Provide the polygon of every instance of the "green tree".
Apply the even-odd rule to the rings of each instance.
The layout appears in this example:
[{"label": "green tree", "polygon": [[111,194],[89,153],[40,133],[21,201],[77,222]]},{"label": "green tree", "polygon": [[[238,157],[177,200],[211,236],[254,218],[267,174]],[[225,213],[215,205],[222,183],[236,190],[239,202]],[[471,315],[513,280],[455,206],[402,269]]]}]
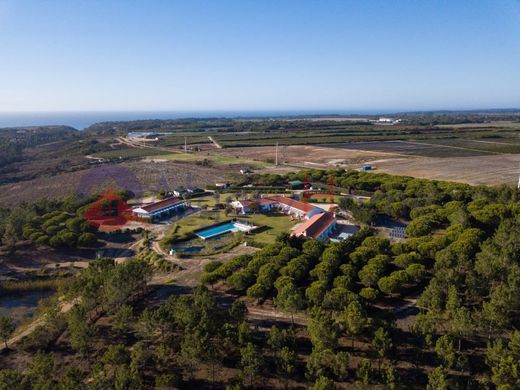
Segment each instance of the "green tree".
[{"label": "green tree", "polygon": [[30,387],[29,386],[26,379],[22,373],[18,371],[11,369],[0,369],[0,390],[24,390]]},{"label": "green tree", "polygon": [[16,326],[12,318],[4,316],[0,318],[0,336],[4,342],[6,350],[8,346],[7,342],[9,338],[13,333],[16,328]]},{"label": "green tree", "polygon": [[131,350],[131,356],[130,369],[134,375],[139,375],[144,369],[147,363],[151,357],[151,355],[149,351],[143,342],[139,342],[134,344]]},{"label": "green tree", "polygon": [[438,357],[441,361],[444,367],[447,369],[451,368],[455,362],[456,357],[456,353],[451,338],[445,335],[439,338],[436,342],[435,347],[435,351]]},{"label": "green tree", "polygon": [[240,356],[241,354],[240,362],[242,369],[243,374],[249,379],[250,386],[253,386],[254,381],[256,377],[260,374],[261,369],[263,365],[263,361],[262,357],[260,353],[255,345],[251,343],[247,343],[246,346],[240,349]]},{"label": "green tree", "polygon": [[297,354],[292,350],[285,345],[280,351],[276,360],[277,364],[277,368],[279,373],[284,379],[284,388],[287,389],[288,387],[288,381],[291,376],[296,371]]},{"label": "green tree", "polygon": [[384,358],[388,356],[388,354],[393,347],[392,340],[387,332],[384,328],[380,327],[375,331],[371,344],[371,347],[375,352],[380,360],[379,369],[381,369],[381,363]]},{"label": "green tree", "polygon": [[90,346],[91,339],[94,333],[94,328],[88,323],[87,312],[84,306],[80,304],[77,304],[72,307],[68,314],[67,319],[71,347],[82,354],[86,353]]},{"label": "green tree", "polygon": [[231,318],[236,322],[234,323],[241,323],[245,320],[247,312],[247,307],[244,302],[238,300],[234,300],[229,310],[229,314]]},{"label": "green tree", "polygon": [[334,373],[339,380],[344,381],[348,378],[350,362],[350,354],[347,352],[341,351],[336,354],[335,359],[335,363],[333,369]]},{"label": "green tree", "polygon": [[135,319],[132,306],[124,304],[120,307],[113,317],[112,326],[115,330],[124,331],[131,329],[133,327]]},{"label": "green tree", "polygon": [[396,371],[393,367],[389,366],[388,366],[385,371],[385,376],[384,374],[385,379],[385,383],[388,390],[395,390],[397,387],[397,375]]},{"label": "green tree", "polygon": [[450,333],[457,338],[458,342],[458,352],[462,351],[461,350],[462,339],[469,336],[473,333],[474,325],[469,310],[463,307],[454,310],[451,315],[450,322]]},{"label": "green tree", "polygon": [[336,386],[333,380],[329,378],[324,376],[320,376],[310,388],[310,390],[336,390]]},{"label": "green tree", "polygon": [[356,370],[356,376],[359,382],[360,383],[365,387],[367,387],[370,383],[370,379],[372,376],[372,368],[371,361],[368,359],[365,358],[361,359]]},{"label": "green tree", "polygon": [[1,242],[7,249],[10,253],[14,253],[16,248],[16,244],[18,240],[18,236],[13,225],[8,223],[5,227],[3,234],[1,238]]},{"label": "green tree", "polygon": [[81,371],[77,368],[72,366],[66,368],[64,373],[60,379],[59,384],[59,390],[81,390],[85,388],[85,386],[83,383],[83,375]]},{"label": "green tree", "polygon": [[360,303],[355,300],[348,305],[343,314],[343,322],[346,332],[351,336],[352,342],[352,349],[354,346],[355,336],[359,335],[364,329],[367,323],[367,319],[366,314],[363,309]]},{"label": "green tree", "polygon": [[424,265],[420,264],[410,264],[405,270],[410,279],[416,281],[414,282],[418,282],[425,276],[426,272],[426,269]]},{"label": "green tree", "polygon": [[97,238],[95,234],[88,232],[86,232],[79,235],[77,241],[77,245],[81,247],[90,247],[97,243]]},{"label": "green tree", "polygon": [[448,385],[444,368],[440,366],[433,369],[428,375],[428,383],[426,387],[427,390],[448,390]]},{"label": "green tree", "polygon": [[30,380],[33,388],[38,389],[43,389],[54,388],[56,385],[56,381],[54,380],[55,368],[55,363],[53,358],[51,355],[41,352],[37,352],[33,357],[30,365],[29,374]]},{"label": "green tree", "polygon": [[305,304],[304,300],[299,289],[291,282],[287,282],[281,286],[277,286],[278,292],[277,296],[275,300],[276,305],[282,309],[290,312],[292,324],[294,325],[294,313],[304,308]]},{"label": "green tree", "polygon": [[332,375],[336,367],[336,357],[331,349],[320,349],[314,347],[307,361],[306,366],[306,377],[310,380],[318,378],[321,376],[327,376]]},{"label": "green tree", "polygon": [[375,289],[371,287],[365,287],[360,290],[359,295],[366,300],[371,302],[376,300],[378,296],[378,290]]},{"label": "green tree", "polygon": [[240,346],[244,346],[249,343],[252,339],[252,331],[250,325],[246,322],[248,321],[244,321],[239,325],[238,330],[238,342]]},{"label": "green tree", "polygon": [[311,312],[310,318],[308,319],[307,328],[310,338],[314,348],[321,350],[329,349],[332,350],[336,348],[338,340],[338,329],[331,317],[321,310],[316,310]]}]

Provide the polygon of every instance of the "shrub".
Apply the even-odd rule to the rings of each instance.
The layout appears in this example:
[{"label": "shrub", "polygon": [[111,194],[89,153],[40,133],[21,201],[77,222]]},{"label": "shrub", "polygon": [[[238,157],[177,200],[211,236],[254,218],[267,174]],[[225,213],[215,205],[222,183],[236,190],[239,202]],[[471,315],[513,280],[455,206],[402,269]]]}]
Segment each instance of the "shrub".
[{"label": "shrub", "polygon": [[79,236],[77,241],[77,245],[83,247],[88,247],[94,245],[97,241],[96,235],[92,233],[83,233]]},{"label": "shrub", "polygon": [[373,288],[369,287],[364,287],[366,288],[361,289],[359,293],[359,295],[363,298],[368,301],[374,301],[378,296],[379,295],[377,290]]}]

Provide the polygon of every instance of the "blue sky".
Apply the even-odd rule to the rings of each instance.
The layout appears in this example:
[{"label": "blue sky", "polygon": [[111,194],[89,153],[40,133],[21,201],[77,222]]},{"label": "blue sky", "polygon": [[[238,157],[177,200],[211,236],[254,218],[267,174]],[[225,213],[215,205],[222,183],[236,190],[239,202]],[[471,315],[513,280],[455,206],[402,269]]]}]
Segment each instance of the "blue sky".
[{"label": "blue sky", "polygon": [[520,0],[468,1],[376,1],[290,0],[182,1],[92,0],[56,1],[0,0],[0,111],[151,110],[311,110],[334,110],[345,112],[368,110],[397,110],[520,107]]}]

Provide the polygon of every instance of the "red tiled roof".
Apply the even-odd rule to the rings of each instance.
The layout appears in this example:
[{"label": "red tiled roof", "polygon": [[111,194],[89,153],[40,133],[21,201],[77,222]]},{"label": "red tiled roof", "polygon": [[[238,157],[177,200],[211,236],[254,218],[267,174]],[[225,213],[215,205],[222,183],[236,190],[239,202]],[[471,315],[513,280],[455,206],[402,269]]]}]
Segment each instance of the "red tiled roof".
[{"label": "red tiled roof", "polygon": [[326,212],[315,215],[299,225],[293,230],[292,235],[297,236],[306,235],[307,237],[318,238],[335,220],[332,214]]},{"label": "red tiled roof", "polygon": [[292,199],[286,197],[280,196],[275,196],[271,198],[270,199],[282,204],[295,208],[303,212],[307,213],[315,208],[315,206],[311,205],[311,204]]},{"label": "red tiled roof", "polygon": [[245,199],[240,201],[240,202],[244,207],[248,207],[249,205],[253,203],[260,204],[271,204],[275,203],[275,201],[271,199],[265,198],[261,198],[257,199]]},{"label": "red tiled roof", "polygon": [[181,199],[177,198],[170,198],[163,200],[150,204],[140,207],[144,210],[151,213],[152,212],[165,208],[172,206],[178,203],[182,203],[183,202]]}]

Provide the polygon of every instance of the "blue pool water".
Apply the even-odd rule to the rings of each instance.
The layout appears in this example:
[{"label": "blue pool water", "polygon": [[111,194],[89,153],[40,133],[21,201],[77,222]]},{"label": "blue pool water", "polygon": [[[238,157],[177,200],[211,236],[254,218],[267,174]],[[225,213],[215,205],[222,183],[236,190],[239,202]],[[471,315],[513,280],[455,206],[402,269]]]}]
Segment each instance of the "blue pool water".
[{"label": "blue pool water", "polygon": [[209,238],[218,236],[227,233],[231,232],[244,231],[244,229],[242,229],[233,222],[229,222],[224,224],[204,229],[197,232],[196,231],[196,235],[203,239],[207,239]]}]

